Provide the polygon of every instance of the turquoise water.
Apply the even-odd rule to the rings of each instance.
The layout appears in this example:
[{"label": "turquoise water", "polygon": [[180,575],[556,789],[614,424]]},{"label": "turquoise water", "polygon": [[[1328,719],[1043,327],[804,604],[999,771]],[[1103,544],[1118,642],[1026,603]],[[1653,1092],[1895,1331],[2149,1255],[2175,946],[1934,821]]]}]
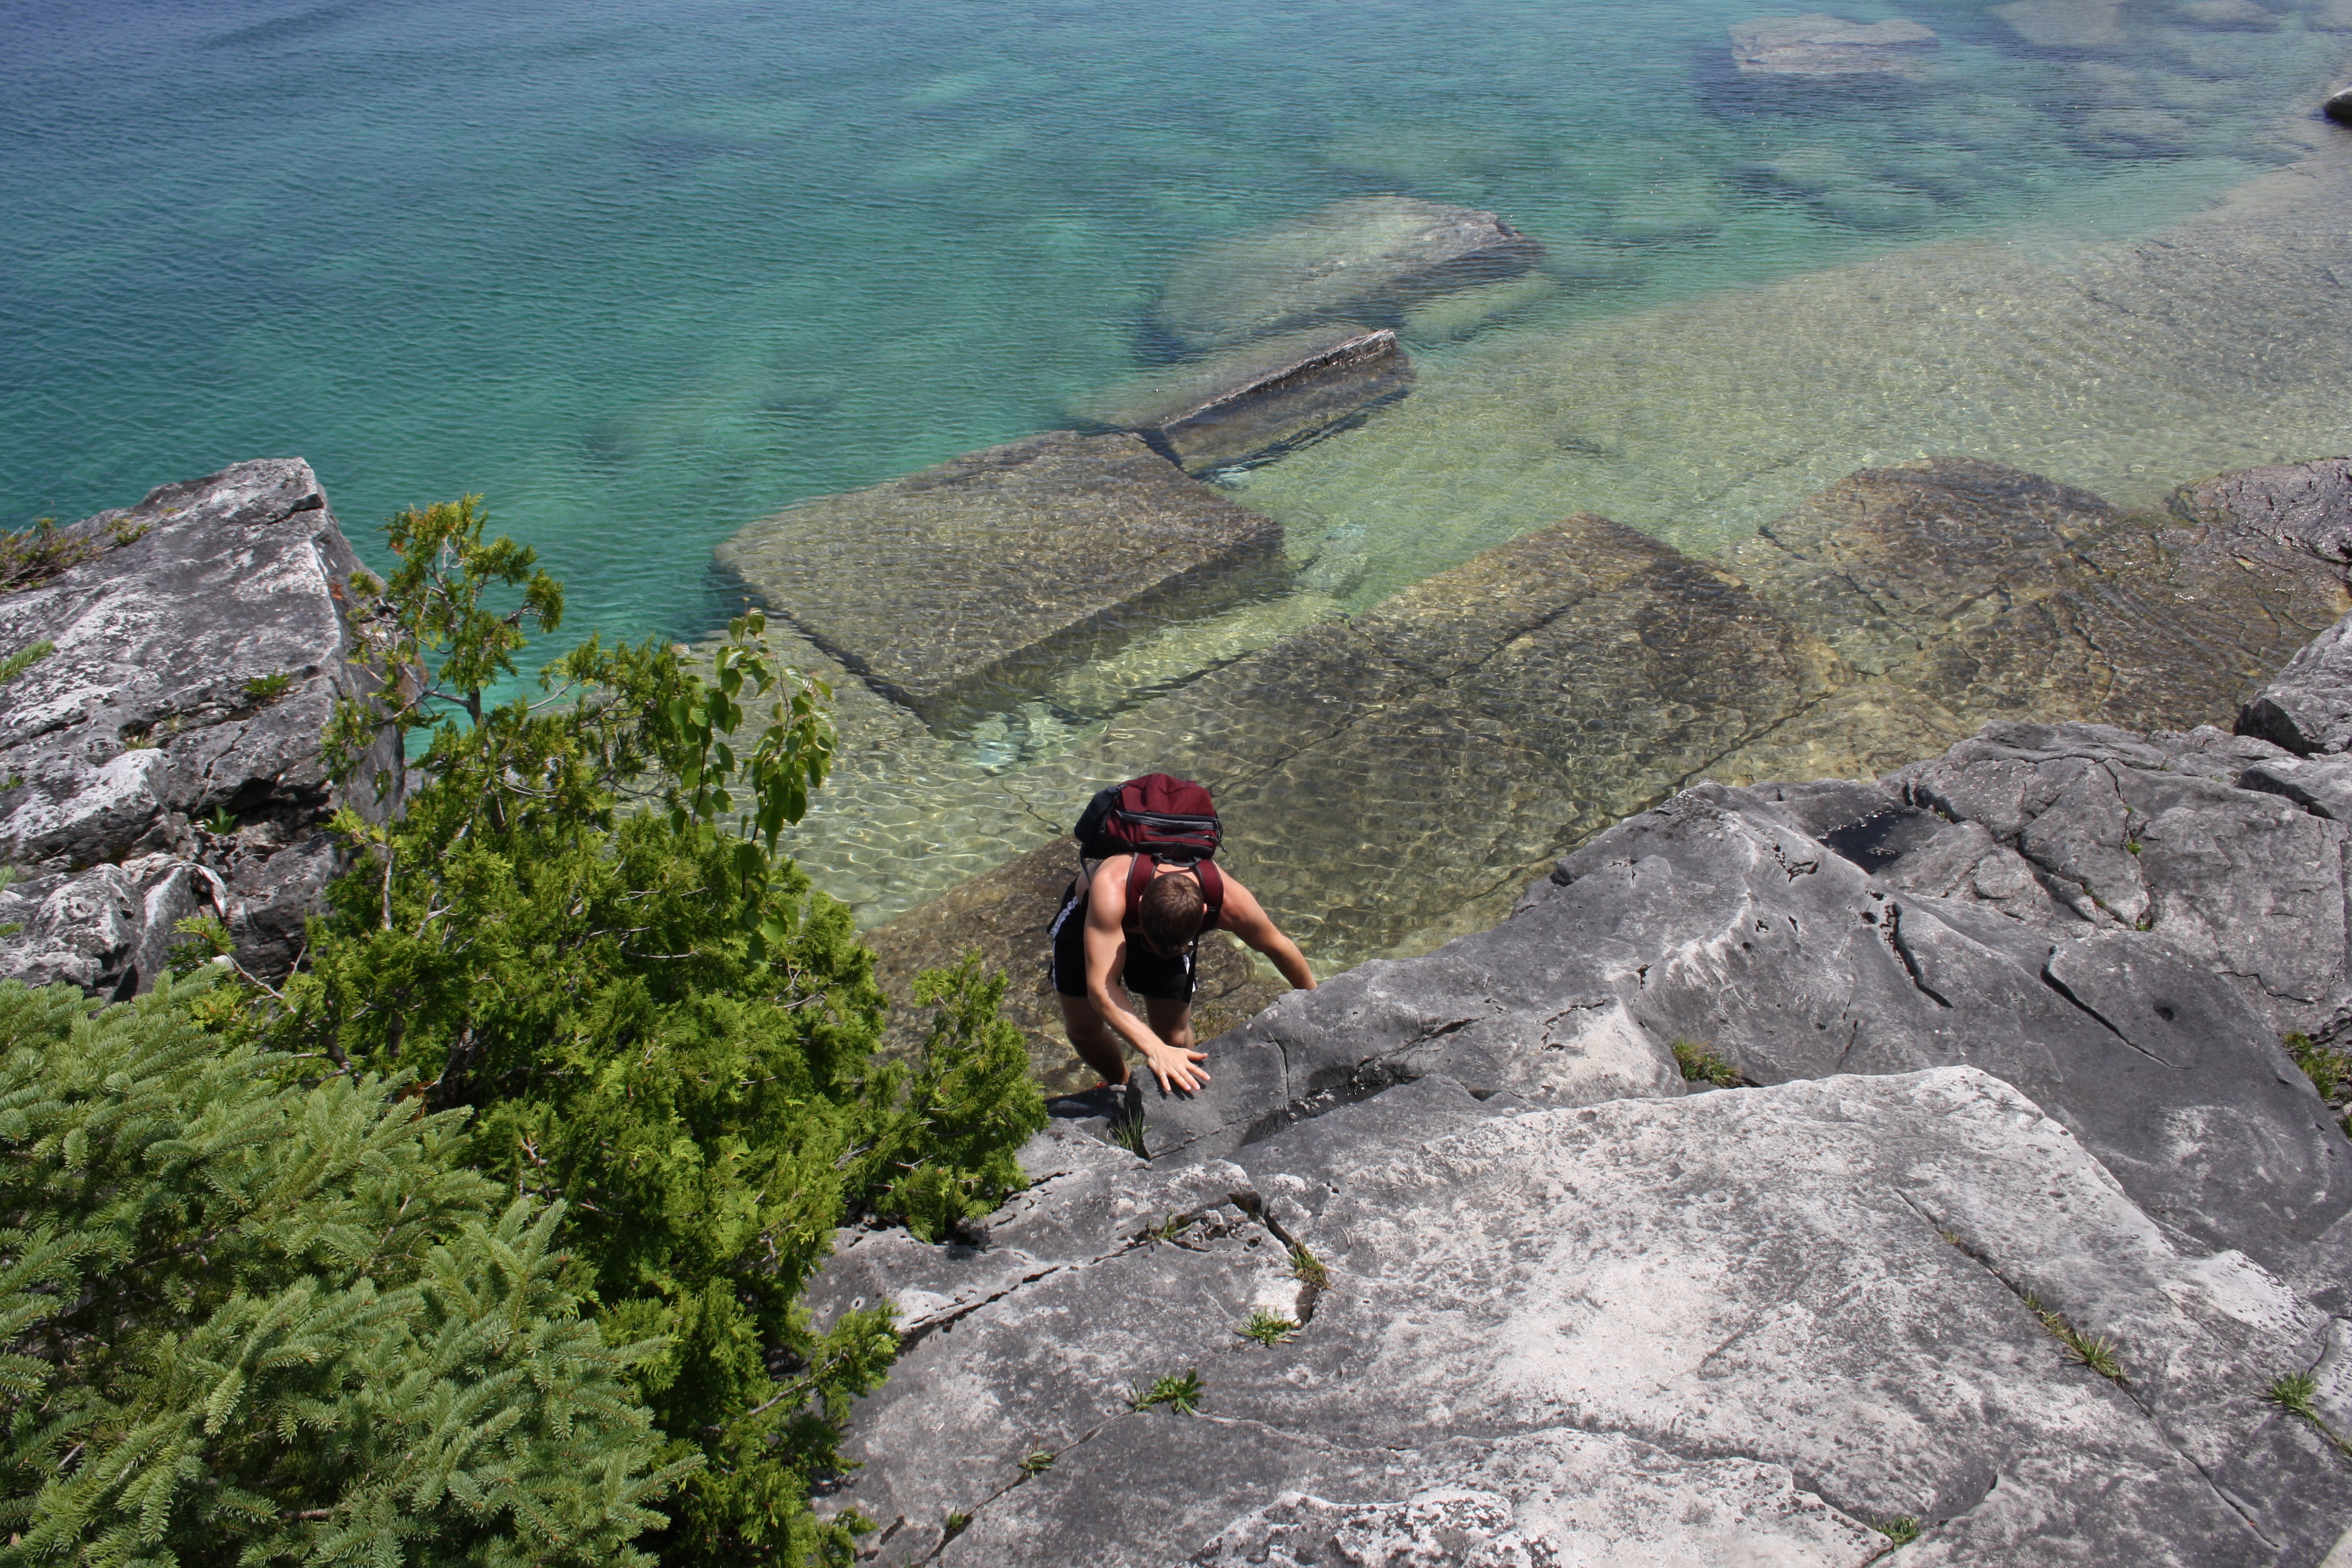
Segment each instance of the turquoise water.
[{"label": "turquoise water", "polygon": [[363,552],[394,508],[474,489],[572,585],[572,626],[698,636],[726,610],[707,552],[744,521],[794,498],[870,481],[1059,422],[1065,404],[1151,358],[1141,319],[1171,254],[1349,195],[1392,191],[1494,208],[1553,247],[1558,297],[1507,334],[1552,332],[1891,250],[2034,223],[2107,232],[2164,221],[2291,154],[2276,127],[2352,50],[2341,16],[2275,4],[2267,25],[2219,28],[2149,5],[2126,10],[2127,40],[2097,56],[2037,47],[1984,5],[1939,0],[1841,5],[1855,19],[1905,15],[1937,29],[1944,53],[1918,86],[1773,95],[1742,83],[1727,64],[1726,23],[1802,8],[1725,0],[1601,5],[1595,0],[1106,0],[1102,3],[459,5],[193,3],[0,5],[0,522],[78,516],[244,457],[308,457]]}]

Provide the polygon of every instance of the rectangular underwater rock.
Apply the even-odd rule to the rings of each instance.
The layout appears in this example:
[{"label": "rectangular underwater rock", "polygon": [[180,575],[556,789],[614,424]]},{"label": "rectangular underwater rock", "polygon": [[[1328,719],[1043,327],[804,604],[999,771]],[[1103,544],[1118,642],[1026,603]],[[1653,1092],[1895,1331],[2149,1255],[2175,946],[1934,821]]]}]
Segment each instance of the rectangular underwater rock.
[{"label": "rectangular underwater rock", "polygon": [[719,548],[716,558],[758,597],[882,693],[939,725],[972,705],[1019,699],[1069,666],[1104,656],[1135,636],[1262,592],[1282,568],[1282,525],[1193,480],[1133,435],[1055,432],[972,453],[887,484],[803,502],[750,526]]},{"label": "rectangular underwater rock", "polygon": [[1402,395],[1412,385],[1413,368],[1392,331],[1344,325],[1288,334],[1214,355],[1113,388],[1073,410],[1086,420],[1134,432],[1194,475],[1270,456],[1316,438],[1350,421],[1373,405]]}]

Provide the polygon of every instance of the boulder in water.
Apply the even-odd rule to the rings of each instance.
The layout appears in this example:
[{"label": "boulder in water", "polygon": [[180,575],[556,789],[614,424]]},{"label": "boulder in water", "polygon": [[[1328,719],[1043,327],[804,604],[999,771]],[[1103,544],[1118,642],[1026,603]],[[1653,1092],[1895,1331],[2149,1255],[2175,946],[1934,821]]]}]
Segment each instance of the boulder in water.
[{"label": "boulder in water", "polygon": [[1287,334],[1220,353],[1118,387],[1072,410],[1090,423],[1132,431],[1194,475],[1265,458],[1307,443],[1360,416],[1367,408],[1406,393],[1413,378],[1412,365],[1393,331],[1345,324]]},{"label": "boulder in water", "polygon": [[1264,589],[1281,568],[1281,525],[1193,480],[1133,435],[1055,432],[976,452],[885,485],[803,502],[748,527],[719,548],[716,558],[761,600],[880,692],[938,723],[970,703],[1031,692],[1064,668],[1099,656],[1172,618],[1202,613]]},{"label": "boulder in water", "polygon": [[1728,26],[1737,69],[1746,76],[1809,78],[1914,74],[1932,59],[1939,45],[1936,33],[1922,25],[1897,18],[1864,25],[1818,13],[1791,17],[1753,20]]},{"label": "boulder in water", "polygon": [[1542,247],[1491,213],[1398,196],[1373,196],[1336,203],[1292,223],[1213,244],[1178,264],[1163,285],[1151,320],[1173,342],[1197,351],[1307,326],[1346,321],[1391,327],[1412,306],[1444,290],[1489,282],[1526,271],[1543,257]]}]

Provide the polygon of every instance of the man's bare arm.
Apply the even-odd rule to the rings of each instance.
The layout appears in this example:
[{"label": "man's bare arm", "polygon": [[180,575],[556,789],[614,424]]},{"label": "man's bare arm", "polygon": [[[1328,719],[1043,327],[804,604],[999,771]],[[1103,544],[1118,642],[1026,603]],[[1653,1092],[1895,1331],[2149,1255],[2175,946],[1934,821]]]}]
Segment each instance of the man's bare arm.
[{"label": "man's bare arm", "polygon": [[1124,994],[1112,986],[1113,974],[1123,973],[1127,948],[1124,929],[1127,861],[1119,859],[1105,863],[1090,887],[1084,939],[1087,994],[1100,1017],[1139,1052],[1163,1090],[1193,1090],[1211,1079],[1196,1064],[1206,1059],[1205,1052],[1181,1050],[1169,1045],[1124,1005]]},{"label": "man's bare arm", "polygon": [[1225,879],[1225,900],[1219,925],[1249,947],[1265,955],[1295,989],[1315,990],[1317,983],[1297,945],[1276,927],[1254,895],[1229,876]]}]

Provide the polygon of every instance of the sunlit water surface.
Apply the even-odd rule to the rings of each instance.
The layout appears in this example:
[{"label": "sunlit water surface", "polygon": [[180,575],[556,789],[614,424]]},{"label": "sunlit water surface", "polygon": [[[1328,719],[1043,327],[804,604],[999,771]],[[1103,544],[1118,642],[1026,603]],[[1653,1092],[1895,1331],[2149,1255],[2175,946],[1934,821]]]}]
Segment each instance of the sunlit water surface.
[{"label": "sunlit water surface", "polygon": [[2347,395],[2289,364],[2201,376],[2194,323],[2157,323],[2143,348],[2072,328],[2087,277],[2114,285],[2117,248],[2312,151],[2290,122],[2352,52],[2347,0],[2116,5],[1856,0],[1838,15],[1925,22],[1943,48],[1919,83],[1763,91],[1731,69],[1725,25],[1803,8],[1739,0],[1344,0],[1279,7],[1233,0],[580,5],[198,0],[170,5],[1,6],[0,521],[78,516],[245,457],[310,458],[364,554],[395,507],[474,490],[570,584],[572,630],[705,637],[730,608],[709,547],[775,507],[1066,422],[1068,405],[1156,359],[1144,316],[1172,257],[1349,195],[1392,192],[1491,208],[1550,247],[1543,283],[1499,304],[1438,306],[1406,323],[1421,384],[1359,428],[1224,483],[1286,521],[1294,555],[1341,563],[1307,593],[1161,636],[1021,707],[942,738],[853,691],[845,767],[802,846],[827,885],[879,918],[1066,823],[1072,779],[1049,764],[1108,715],[1322,616],[1349,612],[1565,511],[1597,510],[1705,552],[1856,465],[1948,449],[2000,458],[2142,502],[2200,471],[2346,444]]}]

